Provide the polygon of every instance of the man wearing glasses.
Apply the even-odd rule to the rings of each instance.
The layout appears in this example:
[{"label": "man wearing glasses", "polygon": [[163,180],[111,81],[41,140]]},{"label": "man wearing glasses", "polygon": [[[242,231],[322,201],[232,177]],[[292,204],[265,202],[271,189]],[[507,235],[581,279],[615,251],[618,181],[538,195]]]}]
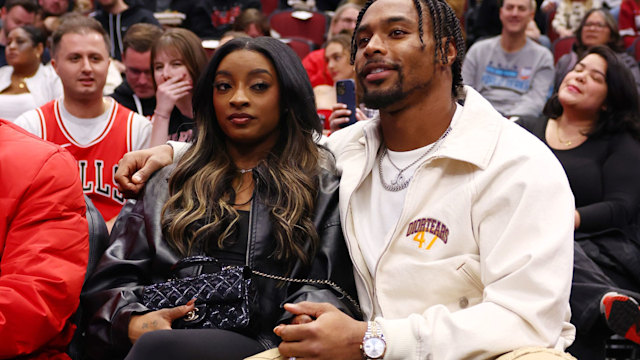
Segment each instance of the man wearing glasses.
[{"label": "man wearing glasses", "polygon": [[143,23],[139,23],[132,26],[127,32],[123,40],[123,53],[122,60],[125,67],[125,73],[126,77],[122,84],[116,88],[114,92],[111,96],[119,103],[128,108],[148,118],[152,116],[156,105],[155,92],[155,88],[151,71],[151,48],[153,44],[162,34],[162,29],[155,25]]}]

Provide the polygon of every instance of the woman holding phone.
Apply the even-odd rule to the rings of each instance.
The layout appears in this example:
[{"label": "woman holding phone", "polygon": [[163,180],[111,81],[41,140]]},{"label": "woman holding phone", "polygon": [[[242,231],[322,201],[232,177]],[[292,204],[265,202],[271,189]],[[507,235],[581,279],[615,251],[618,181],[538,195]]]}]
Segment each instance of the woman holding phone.
[{"label": "woman holding phone", "polygon": [[[358,108],[357,93],[355,86],[355,71],[354,67],[350,62],[350,55],[351,37],[346,33],[341,33],[330,38],[325,45],[325,59],[329,73],[334,81],[334,86],[324,85],[319,85],[314,88],[314,92],[319,113],[325,117],[325,129],[330,129],[334,131],[344,126],[348,123],[366,119],[368,117]],[[335,128],[332,123],[331,119],[339,117],[335,122]],[[352,116],[354,110],[356,113]],[[337,110],[338,114],[334,115]]]}]

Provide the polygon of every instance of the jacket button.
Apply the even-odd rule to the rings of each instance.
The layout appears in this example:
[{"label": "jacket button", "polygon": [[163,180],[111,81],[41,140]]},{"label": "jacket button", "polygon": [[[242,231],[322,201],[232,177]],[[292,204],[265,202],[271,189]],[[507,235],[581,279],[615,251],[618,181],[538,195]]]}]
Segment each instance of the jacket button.
[{"label": "jacket button", "polygon": [[460,308],[464,309],[464,308],[468,307],[469,303],[468,298],[466,297],[461,297],[459,300],[459,304]]}]

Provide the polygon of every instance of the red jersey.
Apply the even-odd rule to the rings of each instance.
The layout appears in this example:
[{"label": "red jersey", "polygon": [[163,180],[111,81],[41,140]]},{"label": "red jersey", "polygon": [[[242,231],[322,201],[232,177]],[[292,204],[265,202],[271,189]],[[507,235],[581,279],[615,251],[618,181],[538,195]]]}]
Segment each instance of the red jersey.
[{"label": "red jersey", "polygon": [[64,147],[74,156],[78,163],[83,191],[89,196],[106,221],[117,215],[125,201],[124,197],[118,190],[113,180],[119,161],[125,153],[132,150],[132,128],[134,112],[114,101],[110,110],[108,122],[104,129],[95,139],[84,145],[79,144],[71,135],[62,118],[58,99],[44,105],[36,110],[40,120],[42,138]]}]

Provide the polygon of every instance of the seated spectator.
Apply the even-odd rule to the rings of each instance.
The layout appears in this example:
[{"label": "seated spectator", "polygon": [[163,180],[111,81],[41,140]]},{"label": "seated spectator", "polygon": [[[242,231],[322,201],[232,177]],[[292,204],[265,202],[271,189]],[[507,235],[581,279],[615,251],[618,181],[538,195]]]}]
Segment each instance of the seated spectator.
[{"label": "seated spectator", "polygon": [[85,218],[85,204],[76,163],[71,155],[60,147],[36,138],[13,124],[0,120],[0,236],[0,358],[41,359],[69,359],[65,352],[74,332],[75,327],[70,320],[77,308],[87,266],[89,246],[87,222]]},{"label": "seated spectator", "polygon": [[557,90],[565,75],[574,68],[577,63],[578,59],[580,59],[590,46],[605,45],[614,51],[621,62],[630,70],[639,93],[640,93],[640,71],[637,61],[625,51],[618,30],[615,20],[609,12],[604,9],[593,9],[588,12],[576,31],[576,40],[571,53],[563,55],[558,61],[555,67],[554,89]]},{"label": "seated spectator", "polygon": [[551,24],[559,37],[566,37],[573,36],[578,28],[579,25],[586,15],[589,10],[601,8],[602,4],[602,0],[560,0],[558,6]]},{"label": "seated spectator", "polygon": [[154,44],[151,51],[152,65],[152,73],[156,88],[156,106],[152,118],[153,128],[151,138],[151,146],[162,144],[169,140],[191,141],[194,135],[193,130],[195,126],[193,119],[193,109],[192,104],[193,88],[207,62],[206,52],[197,36],[189,30],[178,28],[166,30]]},{"label": "seated spectator", "polygon": [[620,6],[620,11],[618,16],[619,34],[622,36],[625,48],[629,48],[640,35],[640,5],[637,0],[623,0]]},{"label": "seated spectator", "polygon": [[35,25],[44,31],[47,37],[55,30],[59,17],[72,10],[74,6],[74,4],[68,0],[38,0],[40,7],[36,17]]},{"label": "seated spectator", "polygon": [[223,45],[227,42],[233,39],[238,38],[246,37],[250,37],[249,35],[243,32],[231,31],[226,31],[222,36],[219,41],[218,47],[222,46]]},{"label": "seated spectator", "polygon": [[33,0],[7,0],[0,11],[0,18],[2,26],[0,30],[0,67],[7,65],[5,54],[5,50],[7,43],[9,33],[17,27],[24,25],[33,25],[35,21],[38,8],[38,4]]},{"label": "seated spectator", "polygon": [[190,1],[178,0],[172,0],[171,9],[185,14],[186,18],[181,25],[183,27],[192,31],[201,38],[219,38],[227,31],[232,30],[232,25],[243,10],[251,8],[261,10],[261,4],[260,0],[235,0],[231,1],[227,0],[223,1],[217,0],[194,0]]},{"label": "seated spectator", "polygon": [[38,2],[41,8],[41,12],[45,17],[52,16],[61,16],[73,9],[73,1],[65,0],[39,0]]},{"label": "seated spectator", "polygon": [[[563,165],[575,198],[575,233],[576,247],[582,248],[586,254],[575,267],[571,298],[572,322],[577,326],[577,338],[572,351],[579,359],[604,359],[604,340],[607,336],[597,330],[596,320],[600,317],[598,304],[607,291],[592,287],[589,274],[583,274],[577,270],[587,268],[584,263],[593,262],[596,270],[604,273],[614,287],[640,292],[640,251],[636,229],[640,199],[640,189],[637,184],[640,179],[640,127],[638,111],[639,102],[636,88],[630,73],[612,50],[604,46],[597,46],[586,51],[583,57],[565,77],[558,90],[545,106],[545,118],[541,121],[524,121],[523,125],[548,145]],[[619,334],[640,344],[640,313],[635,303],[635,310],[627,313],[627,321],[609,321],[610,327]]]},{"label": "seated spectator", "polygon": [[114,99],[102,95],[109,65],[109,38],[100,24],[94,19],[75,14],[62,16],[61,24],[53,34],[52,64],[62,83],[64,94],[63,98],[49,102],[38,108],[23,114],[14,122],[37,136],[65,147],[78,161],[83,190],[92,201],[106,221],[110,230],[125,200],[114,184],[112,178],[117,168],[118,161],[126,152],[147,147],[151,131],[151,125],[147,119],[118,104]]},{"label": "seated spectator", "polygon": [[[159,22],[157,21],[152,12],[144,8],[138,0],[98,0],[95,2],[101,6],[92,16],[99,21],[105,30],[109,35],[111,40],[110,53],[110,57],[118,61],[122,61],[122,53],[124,49],[123,39],[128,28],[137,23],[148,23],[160,26]],[[124,71],[124,66],[118,66],[120,72]]]},{"label": "seated spectator", "polygon": [[125,81],[117,87],[111,96],[119,103],[141,115],[151,118],[156,106],[155,89],[151,67],[151,49],[154,43],[159,39],[162,34],[162,30],[158,27],[151,24],[142,23],[133,25],[129,28],[123,40],[123,52],[122,57],[125,68]]},{"label": "seated spectator", "polygon": [[[501,34],[502,26],[499,13],[500,5],[503,2],[499,0],[482,0],[472,11],[472,19],[467,20],[466,38],[469,49],[477,40],[481,40]],[[547,17],[538,6],[536,9],[533,20],[529,22],[526,34],[535,41],[546,47],[550,47],[551,42],[547,35]]]},{"label": "seated spectator", "polygon": [[317,301],[330,303],[350,314],[348,300],[339,298],[326,288],[274,280],[255,275],[256,299],[251,328],[242,330],[189,329],[172,329],[172,322],[194,309],[193,304],[152,311],[143,305],[140,290],[143,286],[166,281],[174,264],[184,257],[203,253],[216,258],[224,265],[245,265],[268,274],[296,278],[330,279],[354,295],[353,271],[340,226],[338,203],[338,179],[335,175],[332,155],[314,142],[314,133],[319,130],[312,92],[296,54],[288,46],[271,37],[234,39],[217,50],[197,87],[194,105],[199,137],[177,165],[156,174],[130,213],[119,219],[110,245],[87,284],[84,300],[94,315],[89,327],[90,349],[95,359],[122,356],[129,352],[127,359],[238,359],[278,345],[279,340],[272,330],[278,323],[308,321],[308,317],[294,317],[280,307],[283,302]]},{"label": "seated spectator", "polygon": [[318,85],[313,87],[316,100],[316,105],[318,109],[331,109],[337,102],[336,95],[335,82],[340,80],[351,79],[355,80],[355,70],[353,66],[350,62],[351,38],[351,34],[345,33],[341,33],[331,37],[324,45],[325,62],[329,73],[334,82],[334,86],[324,85]]},{"label": "seated spectator", "polygon": [[243,32],[252,37],[265,36],[271,36],[271,29],[267,18],[260,10],[253,8],[249,8],[242,11],[240,15],[236,19],[232,26],[232,31]]},{"label": "seated spectator", "polygon": [[26,25],[14,29],[9,33],[6,51],[6,57],[9,65],[0,68],[0,118],[13,121],[24,112],[37,108],[52,100],[59,98],[62,94],[62,85],[58,76],[50,65],[42,65],[41,60],[46,40],[41,30],[32,25]]},{"label": "seated spectator", "polygon": [[535,7],[535,0],[505,0],[500,8],[500,19],[502,23],[502,32],[499,36],[477,42],[471,47],[463,63],[462,72],[463,81],[475,89],[482,95],[501,113],[506,116],[539,116],[551,89],[553,77],[553,59],[549,50],[526,37],[526,30],[529,23],[533,18]]},{"label": "seated spectator", "polygon": [[[350,63],[351,34],[341,33],[330,38],[326,43],[324,47],[325,53],[325,61],[331,77],[335,82],[342,80],[351,79],[355,81],[355,69]],[[346,109],[346,104],[338,103],[336,93],[335,83],[333,86],[325,85],[319,85],[314,88],[314,92],[318,111],[326,129],[334,131],[340,129],[340,125],[349,121],[350,110]],[[356,117],[360,120],[364,120],[368,118],[359,107],[356,107]],[[336,116],[340,116],[340,119],[333,122],[334,127],[332,129],[333,110],[339,110]]]},{"label": "seated spectator", "polygon": [[[312,51],[301,61],[306,70],[313,87],[320,85],[326,85],[333,86],[333,80],[328,71],[323,47],[323,49]],[[329,37],[334,36],[346,30],[352,32],[355,27],[358,14],[362,6],[351,3],[347,3],[337,8],[331,21],[328,33]]]}]

